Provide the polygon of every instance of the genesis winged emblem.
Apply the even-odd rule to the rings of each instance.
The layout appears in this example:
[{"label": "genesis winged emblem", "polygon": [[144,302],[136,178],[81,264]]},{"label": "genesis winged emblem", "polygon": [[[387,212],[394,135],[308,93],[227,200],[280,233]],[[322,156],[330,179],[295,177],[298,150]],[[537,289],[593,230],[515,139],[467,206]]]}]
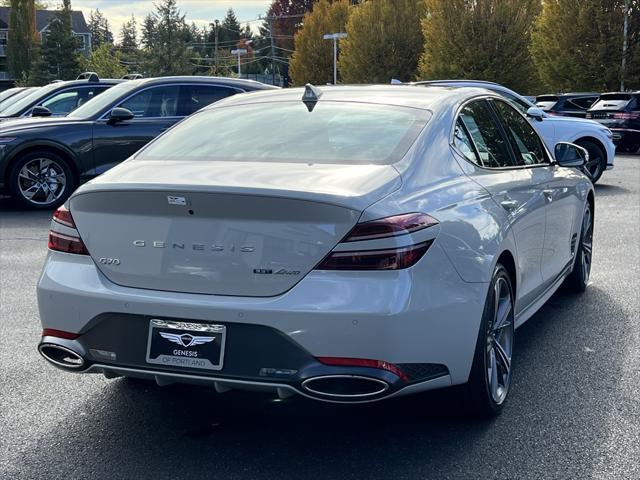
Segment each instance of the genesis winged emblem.
[{"label": "genesis winged emblem", "polygon": [[216,337],[202,336],[193,336],[189,334],[175,334],[164,332],[159,332],[161,337],[171,342],[182,346],[186,348],[193,346],[200,345],[212,342]]}]

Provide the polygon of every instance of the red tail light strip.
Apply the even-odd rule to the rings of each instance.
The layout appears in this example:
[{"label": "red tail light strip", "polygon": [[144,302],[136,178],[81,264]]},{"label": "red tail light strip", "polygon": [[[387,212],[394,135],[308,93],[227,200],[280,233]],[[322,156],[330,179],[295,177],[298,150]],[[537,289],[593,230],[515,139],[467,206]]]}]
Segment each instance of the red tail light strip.
[{"label": "red tail light strip", "polygon": [[338,357],[315,357],[323,364],[333,366],[346,366],[365,367],[386,370],[396,375],[405,382],[409,382],[408,376],[397,366],[391,363],[379,360],[352,358]]},{"label": "red tail light strip", "polygon": [[418,262],[426,252],[434,240],[430,240],[418,244],[396,249],[357,251],[340,251],[330,253],[316,268],[322,270],[395,270],[408,268]]},{"label": "red tail light strip", "polygon": [[343,242],[352,242],[370,240],[402,235],[418,231],[438,224],[438,221],[426,214],[422,213],[410,213],[359,223],[348,233]]},{"label": "red tail light strip", "polygon": [[72,340],[79,338],[80,334],[53,329],[45,328],[42,332],[42,336],[51,336],[59,338],[67,339]]}]

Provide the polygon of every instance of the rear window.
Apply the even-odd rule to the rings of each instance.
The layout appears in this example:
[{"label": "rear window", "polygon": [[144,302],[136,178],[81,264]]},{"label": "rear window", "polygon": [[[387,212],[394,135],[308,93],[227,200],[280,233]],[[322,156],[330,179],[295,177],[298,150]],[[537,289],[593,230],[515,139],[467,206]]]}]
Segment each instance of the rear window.
[{"label": "rear window", "polygon": [[430,116],[428,111],[417,109],[384,105],[349,102],[333,102],[320,100],[311,113],[301,101],[262,103],[222,107],[200,111],[186,120],[141,151],[136,160],[275,162],[294,163],[387,164],[396,162],[402,158],[426,124]]},{"label": "rear window", "polygon": [[609,95],[602,95],[598,101],[591,106],[590,110],[623,110],[629,105],[633,98],[633,95],[623,94],[613,94]]}]

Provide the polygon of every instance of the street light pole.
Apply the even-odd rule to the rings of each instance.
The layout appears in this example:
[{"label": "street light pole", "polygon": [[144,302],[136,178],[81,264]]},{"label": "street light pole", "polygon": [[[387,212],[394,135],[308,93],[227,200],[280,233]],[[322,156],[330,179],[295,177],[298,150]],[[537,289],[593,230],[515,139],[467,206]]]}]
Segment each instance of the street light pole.
[{"label": "street light pole", "polygon": [[333,39],[333,77],[334,81],[333,82],[335,86],[337,83],[337,43],[338,39],[345,38],[347,37],[347,33],[341,32],[334,33],[322,35],[324,40]]},{"label": "street light pole", "polygon": [[620,91],[624,91],[625,86],[624,84],[626,65],[627,46],[628,38],[628,28],[629,6],[629,0],[625,0],[624,5],[623,38],[622,58],[621,62],[620,85]]},{"label": "street light pole", "polygon": [[241,48],[243,49],[235,49],[231,51],[232,56],[233,55],[237,55],[237,59],[238,77],[240,77],[241,73],[241,55],[243,55],[247,54],[247,49]]}]

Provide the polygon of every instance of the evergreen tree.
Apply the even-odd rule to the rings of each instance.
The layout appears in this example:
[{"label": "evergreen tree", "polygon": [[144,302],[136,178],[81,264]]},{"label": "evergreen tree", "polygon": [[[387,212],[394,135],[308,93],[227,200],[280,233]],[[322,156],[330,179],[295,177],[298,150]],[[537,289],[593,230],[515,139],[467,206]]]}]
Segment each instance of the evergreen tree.
[{"label": "evergreen tree", "polygon": [[349,14],[349,0],[336,0],[331,4],[329,0],[320,0],[314,7],[313,12],[306,14],[304,18],[303,27],[295,34],[295,50],[290,59],[290,72],[293,83],[297,85],[303,85],[308,82],[320,85],[333,82],[333,48],[332,41],[324,40],[323,35],[327,33],[344,32]]},{"label": "evergreen tree", "polygon": [[156,11],[151,17],[147,16],[143,29],[143,40],[147,49],[145,63],[145,68],[148,74],[153,76],[174,75],[190,75],[193,69],[190,60],[191,53],[188,48],[187,41],[189,30],[185,22],[185,17],[177,6],[177,0],[163,0],[156,4]]},{"label": "evergreen tree", "polygon": [[[545,0],[541,14],[536,23],[532,38],[531,51],[541,79],[545,87],[554,91],[571,90],[593,90],[597,91],[616,90],[620,87],[620,68],[622,57],[622,35],[624,0],[585,0],[578,2],[571,0]],[[640,79],[637,74],[640,70],[637,64],[640,29],[640,1],[630,0],[629,45],[627,60],[626,86],[640,88]]]},{"label": "evergreen tree", "polygon": [[80,70],[80,62],[77,51],[79,45],[77,40],[72,33],[71,4],[71,0],[63,0],[61,7],[53,16],[48,28],[43,37],[41,52],[42,60],[49,68],[50,73],[57,79],[67,80],[76,78]]},{"label": "evergreen tree", "polygon": [[119,78],[126,74],[127,70],[121,65],[121,55],[119,50],[114,48],[113,45],[104,42],[101,46],[94,50],[89,58],[84,61],[84,70],[95,72],[102,78]]},{"label": "evergreen tree", "polygon": [[231,46],[235,48],[236,44],[240,38],[241,26],[233,9],[229,8],[224,19],[219,26],[220,30],[219,31],[218,40],[219,44],[226,45],[226,49]]},{"label": "evergreen tree", "polygon": [[528,91],[537,84],[536,74],[529,52],[529,47],[534,19],[539,14],[540,0],[479,0],[472,2],[465,0],[425,0],[426,16],[422,22],[425,51],[420,63],[420,77],[424,79],[461,78],[487,80],[505,84],[517,90]]},{"label": "evergreen tree", "polygon": [[37,47],[37,42],[35,20],[36,10],[34,0],[11,0],[11,11],[9,22],[10,35],[8,36],[7,55],[8,67],[14,78],[24,81],[28,75],[35,57],[35,50]]},{"label": "evergreen tree", "polygon": [[130,20],[124,23],[121,29],[120,36],[120,49],[126,52],[129,51],[136,51],[138,48],[138,42],[137,23],[135,17],[132,15]]},{"label": "evergreen tree", "polygon": [[348,37],[341,41],[341,55],[339,66],[343,80],[348,83],[388,83],[392,78],[407,81],[415,77],[419,58],[423,49],[423,41],[420,23],[423,11],[423,0],[378,0],[367,1],[354,8],[350,14],[346,29]]},{"label": "evergreen tree", "polygon": [[95,11],[91,10],[89,17],[88,27],[92,37],[92,49],[95,50],[105,43],[113,44],[113,33],[112,33],[107,19],[98,8]]}]

